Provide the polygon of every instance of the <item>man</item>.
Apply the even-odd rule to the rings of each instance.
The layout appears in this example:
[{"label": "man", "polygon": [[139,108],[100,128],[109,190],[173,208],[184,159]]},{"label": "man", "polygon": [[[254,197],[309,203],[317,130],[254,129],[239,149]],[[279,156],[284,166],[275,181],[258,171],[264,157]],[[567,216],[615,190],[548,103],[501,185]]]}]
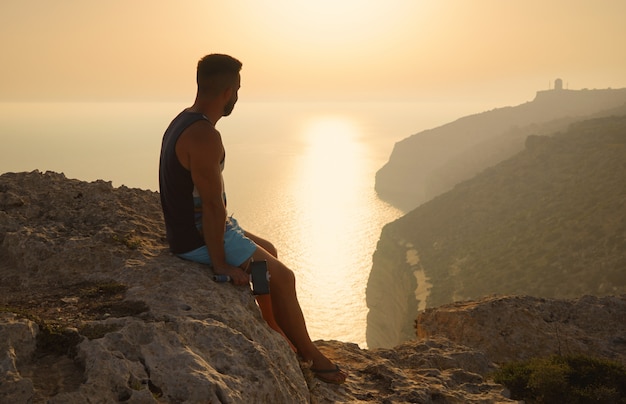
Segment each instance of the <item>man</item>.
[{"label": "man", "polygon": [[226,203],[222,173],[225,157],[225,153],[220,134],[214,127],[221,117],[230,115],[237,101],[242,63],[228,55],[210,54],[201,59],[197,66],[197,92],[194,104],[179,114],[168,127],[163,138],[159,172],[160,192],[170,250],[182,258],[211,265],[215,274],[229,275],[235,285],[249,285],[249,275],[247,270],[251,261],[267,260],[271,280],[270,295],[258,300],[263,316],[271,327],[286,337],[304,361],[312,362],[311,369],[319,379],[331,383],[343,383],[347,375],[321,353],[310,339],[295,290],[295,277],[292,271],[276,258],[276,250],[270,242],[241,229],[235,219],[227,216]]}]

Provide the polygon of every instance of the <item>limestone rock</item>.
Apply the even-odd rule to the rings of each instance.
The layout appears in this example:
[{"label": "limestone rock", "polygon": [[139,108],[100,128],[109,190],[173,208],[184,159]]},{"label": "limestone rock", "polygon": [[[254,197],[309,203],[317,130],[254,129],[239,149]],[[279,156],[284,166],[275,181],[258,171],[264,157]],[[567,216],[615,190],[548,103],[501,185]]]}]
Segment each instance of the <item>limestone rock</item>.
[{"label": "limestone rock", "polygon": [[495,368],[483,353],[458,345],[444,338],[434,338],[407,342],[392,349],[382,349],[363,350],[352,344],[330,341],[319,343],[321,350],[347,367],[350,375],[345,385],[340,388],[323,384],[319,384],[312,389],[312,403],[327,403],[331,402],[352,403],[372,402],[383,403],[422,403],[426,404],[443,403],[508,403],[517,402],[504,397],[508,393],[503,387],[488,380],[486,375]]},{"label": "limestone rock", "polygon": [[15,315],[8,313],[0,314],[0,399],[3,397],[10,397],[18,402],[25,402],[30,398],[33,388],[32,381],[21,376],[18,370],[18,359],[27,358],[31,356],[35,350],[35,336],[37,332],[37,325],[30,321],[26,320],[17,320]]},{"label": "limestone rock", "polygon": [[610,359],[626,365],[626,295],[620,296],[599,297],[587,296],[576,299],[562,300],[517,296],[490,297],[477,301],[460,302],[429,309],[419,315],[416,322],[418,338],[426,338],[444,336],[455,342],[485,352],[491,361],[498,363],[529,359],[533,357],[544,357],[554,354],[580,354]]},{"label": "limestone rock", "polygon": [[[52,355],[48,352],[33,352],[38,332],[11,331],[19,326],[29,331],[37,328],[32,321],[5,319],[0,329],[16,337],[6,341],[2,353],[2,392],[12,399],[30,394],[32,401],[51,397],[49,402],[69,403],[130,401],[139,402],[307,402],[310,395],[297,359],[284,340],[264,323],[249,288],[213,283],[207,267],[182,261],[169,253],[163,241],[163,229],[158,194],[124,187],[117,189],[102,181],[87,183],[66,179],[62,174],[33,172],[28,174],[4,174],[0,186],[0,193],[20,196],[0,198],[3,216],[1,236],[0,303],[9,310],[17,306],[46,317],[51,324],[91,330],[75,347],[73,371],[55,375],[34,371],[39,358]],[[121,285],[127,287],[122,300],[90,308],[95,314],[71,310],[91,297],[83,288],[86,283],[97,289]],[[77,372],[81,374],[81,383],[63,386],[63,379]],[[33,374],[31,386],[23,384],[27,373]]]}]

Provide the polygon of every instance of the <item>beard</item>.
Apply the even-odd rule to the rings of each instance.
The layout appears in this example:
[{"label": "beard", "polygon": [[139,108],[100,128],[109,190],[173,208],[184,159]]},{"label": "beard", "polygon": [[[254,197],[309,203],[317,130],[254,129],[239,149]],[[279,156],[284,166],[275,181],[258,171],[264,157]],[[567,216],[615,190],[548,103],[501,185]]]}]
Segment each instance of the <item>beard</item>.
[{"label": "beard", "polygon": [[224,117],[229,116],[232,112],[237,101],[237,100],[238,99],[234,98],[230,100],[229,101],[224,107],[223,114]]}]

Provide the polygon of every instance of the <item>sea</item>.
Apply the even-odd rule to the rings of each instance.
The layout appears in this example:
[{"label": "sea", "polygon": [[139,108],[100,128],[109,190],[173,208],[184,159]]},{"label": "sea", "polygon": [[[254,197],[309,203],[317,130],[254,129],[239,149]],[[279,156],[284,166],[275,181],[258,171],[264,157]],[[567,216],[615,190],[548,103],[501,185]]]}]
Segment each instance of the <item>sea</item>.
[{"label": "sea", "polygon": [[[240,101],[231,116],[221,119],[216,126],[221,133],[226,150],[225,183],[229,211],[245,229],[273,242],[282,261],[296,273],[297,292],[311,338],[356,343],[364,349],[367,312],[365,294],[374,252],[383,226],[405,213],[378,198],[374,189],[375,173],[386,163],[396,142],[423,130],[439,126],[476,111],[477,106],[465,103],[419,101],[401,102],[284,102]],[[88,181],[102,179],[114,185],[157,191],[159,150],[164,130],[176,114],[190,104],[183,102],[0,102],[0,173],[38,170],[61,172],[68,177]]]}]

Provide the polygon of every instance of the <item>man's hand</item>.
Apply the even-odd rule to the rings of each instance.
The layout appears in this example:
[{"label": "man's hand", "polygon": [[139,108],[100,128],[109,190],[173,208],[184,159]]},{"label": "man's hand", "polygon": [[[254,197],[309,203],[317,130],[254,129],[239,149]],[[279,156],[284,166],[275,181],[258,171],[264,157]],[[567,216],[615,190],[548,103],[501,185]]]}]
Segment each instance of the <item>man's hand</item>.
[{"label": "man's hand", "polygon": [[240,268],[233,266],[228,265],[218,266],[214,267],[214,274],[227,275],[231,277],[233,284],[238,285],[248,285],[250,281],[249,279],[249,275],[244,271]]}]

